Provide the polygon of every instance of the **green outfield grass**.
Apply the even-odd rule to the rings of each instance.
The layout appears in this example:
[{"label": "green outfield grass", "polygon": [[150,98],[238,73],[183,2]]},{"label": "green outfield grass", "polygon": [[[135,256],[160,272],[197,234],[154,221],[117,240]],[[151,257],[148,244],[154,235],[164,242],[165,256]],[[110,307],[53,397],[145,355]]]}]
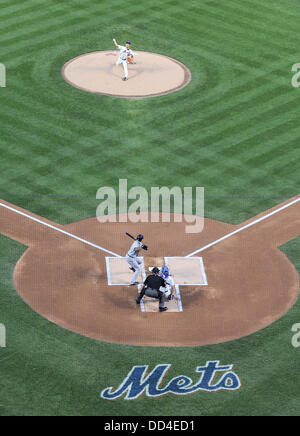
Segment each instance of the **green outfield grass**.
[{"label": "green outfield grass", "polygon": [[[300,61],[299,44],[300,3],[292,0],[278,0],[275,4],[266,0],[180,1],[136,0],[128,1],[88,0],[2,0],[0,8],[0,60],[7,68],[7,88],[0,88],[0,197],[10,202],[62,224],[94,216],[97,207],[96,192],[100,186],[117,187],[119,178],[127,178],[130,186],[194,186],[204,186],[206,191],[205,216],[237,224],[299,193],[299,144],[300,138],[299,107],[300,90],[291,87],[292,65]],[[298,364],[300,351],[291,347],[291,326],[300,321],[300,302],[296,304],[285,317],[258,333],[240,340],[208,347],[180,348],[143,348],[101,343],[75,334],[50,323],[31,310],[17,295],[12,280],[13,268],[26,248],[0,235],[0,323],[6,324],[8,348],[0,350],[0,415],[75,415],[184,415],[299,414],[299,387]],[[120,41],[131,38],[134,49],[161,53],[178,59],[191,69],[193,80],[186,88],[170,95],[140,100],[128,100],[89,94],[71,87],[61,77],[61,68],[65,62],[83,53],[113,48],[112,37]],[[179,398],[169,396],[154,400],[143,397],[138,401],[105,401],[99,398],[100,391],[109,385],[118,385],[133,365],[145,364],[172,363],[171,377],[182,373],[195,378],[194,369],[208,360],[220,360],[225,364],[233,364],[243,383],[243,389],[234,393],[198,394]],[[300,237],[282,247],[300,272]]]}]

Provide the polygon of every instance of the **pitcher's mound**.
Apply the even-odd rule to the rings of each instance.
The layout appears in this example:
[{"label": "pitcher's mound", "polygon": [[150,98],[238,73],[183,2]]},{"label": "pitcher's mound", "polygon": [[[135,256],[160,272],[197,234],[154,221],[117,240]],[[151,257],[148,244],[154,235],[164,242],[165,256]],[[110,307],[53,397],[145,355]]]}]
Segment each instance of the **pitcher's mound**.
[{"label": "pitcher's mound", "polygon": [[147,52],[135,52],[135,64],[128,65],[129,77],[127,81],[123,83],[124,71],[122,65],[117,66],[116,62],[118,58],[118,51],[99,51],[82,55],[66,63],[63,68],[62,73],[65,80],[73,86],[82,90],[94,93],[126,98],[137,98],[158,96],[176,91],[187,85],[191,79],[191,72],[185,65],[178,61],[169,57],[163,55]]}]

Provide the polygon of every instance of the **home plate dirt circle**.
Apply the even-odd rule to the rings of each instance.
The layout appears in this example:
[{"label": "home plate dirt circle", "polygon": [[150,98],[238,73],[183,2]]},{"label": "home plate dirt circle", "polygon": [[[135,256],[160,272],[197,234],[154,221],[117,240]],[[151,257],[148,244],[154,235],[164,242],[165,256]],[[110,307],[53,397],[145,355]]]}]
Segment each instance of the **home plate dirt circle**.
[{"label": "home plate dirt circle", "polygon": [[181,89],[189,83],[191,79],[191,73],[189,69],[179,61],[163,55],[154,53],[139,51],[135,52],[136,56],[134,65],[128,65],[129,77],[127,81],[123,82],[124,73],[122,65],[117,66],[118,52],[114,51],[99,51],[85,54],[71,60],[65,64],[62,70],[62,74],[65,80],[70,84],[75,87],[88,92],[126,98],[133,98],[152,97],[167,94]]},{"label": "home plate dirt circle", "polygon": [[[254,228],[209,249],[201,254],[206,270],[208,286],[186,286],[181,289],[183,311],[175,313],[142,313],[135,301],[138,288],[125,285],[108,286],[105,252],[95,249],[63,235],[43,229],[42,238],[38,239],[36,222],[27,223],[28,249],[16,265],[14,279],[17,292],[34,310],[49,320],[69,330],[100,340],[117,343],[150,346],[192,346],[218,343],[238,338],[260,330],[281,317],[297,300],[299,289],[299,281],[296,269],[284,254],[277,248],[277,244],[290,237],[291,227],[281,230],[278,236],[266,235],[270,230],[269,223]],[[235,230],[235,226],[206,218],[204,231],[196,235],[185,233],[185,223],[99,223],[96,217],[64,226],[66,231],[106,248],[124,257],[132,241],[125,235],[126,231],[132,234],[143,233],[150,250],[143,253],[146,267],[165,257],[185,256],[202,246]],[[10,228],[15,225],[10,218]]]}]

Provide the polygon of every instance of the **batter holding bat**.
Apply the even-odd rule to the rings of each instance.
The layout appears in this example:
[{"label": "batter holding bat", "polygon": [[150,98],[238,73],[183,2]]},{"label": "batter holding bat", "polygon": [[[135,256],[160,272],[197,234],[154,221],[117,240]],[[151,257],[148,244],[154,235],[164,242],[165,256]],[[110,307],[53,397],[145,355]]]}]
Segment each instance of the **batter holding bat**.
[{"label": "batter holding bat", "polygon": [[144,236],[140,234],[135,238],[131,235],[128,233],[125,234],[134,240],[134,241],[129,250],[126,256],[126,260],[130,266],[130,270],[134,271],[134,275],[131,282],[130,281],[130,285],[136,285],[140,283],[137,280],[140,270],[140,266],[143,262],[141,258],[139,257],[139,253],[141,249],[148,250],[148,247],[142,243]]}]

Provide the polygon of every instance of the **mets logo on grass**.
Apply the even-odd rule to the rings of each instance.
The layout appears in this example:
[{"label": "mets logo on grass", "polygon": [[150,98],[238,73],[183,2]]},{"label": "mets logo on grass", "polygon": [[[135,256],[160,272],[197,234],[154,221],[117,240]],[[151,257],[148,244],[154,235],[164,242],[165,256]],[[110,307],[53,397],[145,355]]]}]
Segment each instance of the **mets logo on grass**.
[{"label": "mets logo on grass", "polygon": [[238,390],[241,386],[241,382],[237,374],[233,370],[233,365],[220,365],[220,361],[208,361],[205,366],[196,367],[196,373],[200,374],[200,378],[194,382],[191,378],[184,375],[180,375],[173,378],[166,384],[164,380],[171,367],[171,364],[159,364],[149,373],[149,365],[134,366],[125,378],[117,388],[111,387],[105,388],[101,393],[102,398],[108,400],[115,400],[124,396],[124,400],[134,400],[139,398],[144,394],[149,397],[155,398],[169,394],[180,395],[187,395],[201,391],[210,392],[216,392],[221,390],[230,391]]}]

